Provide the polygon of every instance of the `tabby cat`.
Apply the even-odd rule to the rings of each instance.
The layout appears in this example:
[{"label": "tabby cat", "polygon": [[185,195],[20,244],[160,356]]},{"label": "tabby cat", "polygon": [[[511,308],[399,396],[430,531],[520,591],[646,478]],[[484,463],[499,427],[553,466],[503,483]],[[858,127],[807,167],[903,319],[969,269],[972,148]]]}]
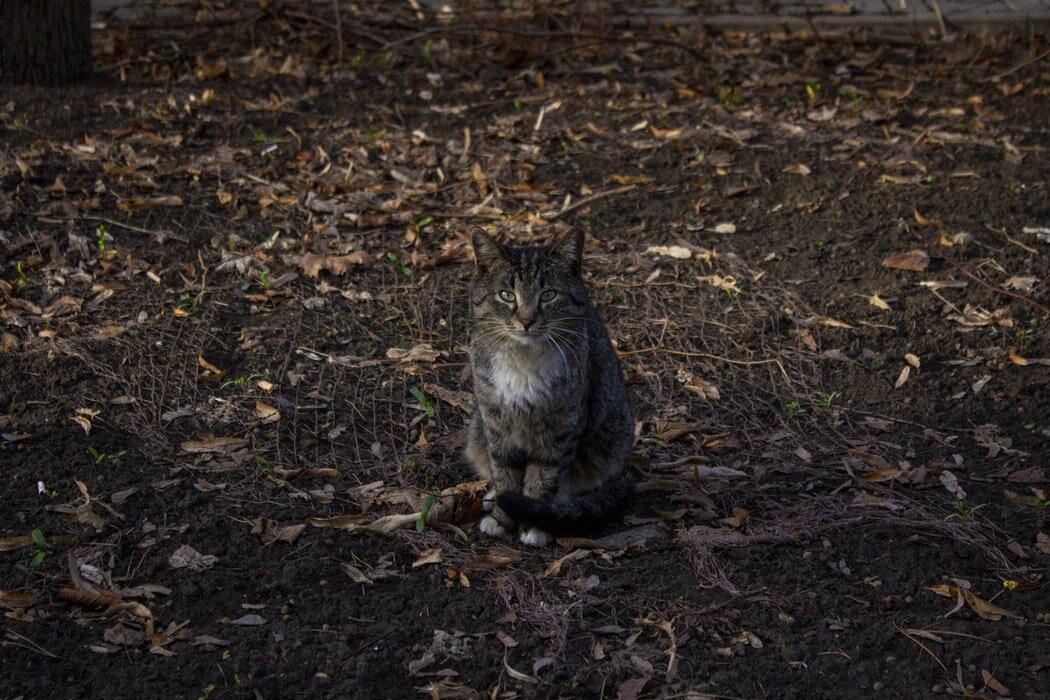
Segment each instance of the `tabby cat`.
[{"label": "tabby cat", "polygon": [[471,237],[478,271],[470,298],[475,326],[470,345],[476,407],[468,432],[466,454],[481,477],[490,480],[494,487],[485,504],[492,509],[480,522],[481,532],[496,536],[519,529],[521,543],[545,547],[554,535],[573,534],[600,526],[619,514],[634,489],[623,472],[633,444],[633,420],[622,372],[607,331],[588,299],[581,271],[584,236],[578,231],[549,246],[513,247],[501,245],[478,229]]}]

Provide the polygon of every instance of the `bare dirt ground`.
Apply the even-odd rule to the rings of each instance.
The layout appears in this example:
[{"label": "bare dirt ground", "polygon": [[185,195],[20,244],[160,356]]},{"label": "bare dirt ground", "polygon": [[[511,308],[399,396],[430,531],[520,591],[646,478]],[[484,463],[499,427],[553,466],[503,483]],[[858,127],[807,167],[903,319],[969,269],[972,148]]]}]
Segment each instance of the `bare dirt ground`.
[{"label": "bare dirt ground", "polygon": [[[94,81],[67,89],[7,89],[0,100],[0,457],[5,481],[0,511],[0,698],[439,697],[1040,698],[1050,679],[1048,438],[1050,434],[1048,70],[1046,35],[1033,33],[913,39],[861,32],[820,37],[711,32],[696,26],[646,30],[554,3],[524,11],[440,17],[406,3],[331,6],[272,2],[180,4],[164,22],[98,27]],[[511,243],[542,242],[578,226],[587,231],[587,276],[622,356],[638,414],[637,500],[616,526],[539,551],[477,533],[478,486],[459,452],[470,406],[467,232],[482,225]]]}]

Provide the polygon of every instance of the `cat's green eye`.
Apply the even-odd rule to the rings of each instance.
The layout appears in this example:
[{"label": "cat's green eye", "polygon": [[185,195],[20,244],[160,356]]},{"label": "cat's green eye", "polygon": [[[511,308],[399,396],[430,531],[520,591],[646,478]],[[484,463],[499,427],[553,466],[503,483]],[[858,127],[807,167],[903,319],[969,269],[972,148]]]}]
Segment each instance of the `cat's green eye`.
[{"label": "cat's green eye", "polygon": [[540,296],[540,300],[544,302],[548,302],[553,300],[557,296],[557,292],[554,290],[548,290],[543,292]]},{"label": "cat's green eye", "polygon": [[516,301],[516,296],[514,292],[507,290],[503,290],[498,293],[499,299],[507,303],[512,303]]}]

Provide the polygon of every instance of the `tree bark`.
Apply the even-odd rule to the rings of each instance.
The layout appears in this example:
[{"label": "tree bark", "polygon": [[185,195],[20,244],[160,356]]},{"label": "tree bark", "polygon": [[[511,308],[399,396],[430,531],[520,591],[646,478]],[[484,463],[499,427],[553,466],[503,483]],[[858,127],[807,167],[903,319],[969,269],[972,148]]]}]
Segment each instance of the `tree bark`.
[{"label": "tree bark", "polygon": [[0,0],[0,84],[54,85],[74,82],[87,76],[91,71],[90,0]]}]

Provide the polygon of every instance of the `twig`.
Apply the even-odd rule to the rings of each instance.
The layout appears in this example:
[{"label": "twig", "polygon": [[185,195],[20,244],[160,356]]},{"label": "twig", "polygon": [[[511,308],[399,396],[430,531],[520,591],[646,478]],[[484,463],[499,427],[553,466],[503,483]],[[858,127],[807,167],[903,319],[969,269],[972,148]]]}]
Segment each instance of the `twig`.
[{"label": "twig", "polygon": [[652,470],[670,470],[685,466],[700,464],[710,464],[712,460],[706,456],[700,455],[693,455],[670,462],[660,462],[650,463],[649,468]]},{"label": "twig", "polygon": [[107,218],[90,215],[85,215],[80,218],[87,220],[98,221],[123,228],[128,230],[153,236],[161,244],[166,238],[170,238],[186,244],[190,242],[187,238],[181,236],[170,231],[154,230],[136,226]]},{"label": "twig", "polygon": [[917,645],[937,662],[946,673],[948,673],[948,669],[937,655],[933,652],[914,636],[910,634],[894,623],[895,629],[911,641]]},{"label": "twig", "polygon": [[634,190],[638,187],[633,183],[585,197],[553,214],[544,216],[546,220],[554,220],[574,210],[591,203],[596,200],[606,197]]},{"label": "twig", "polygon": [[930,0],[938,25],[942,40],[948,38],[948,34],[943,15],[938,0]]},{"label": "twig", "polygon": [[618,351],[617,356],[622,357],[656,352],[660,352],[672,355],[690,357],[701,357],[737,365],[748,366],[772,364],[778,363],[778,359],[748,360],[737,360],[708,353],[701,352],[683,351],[670,349],[657,346],[627,351]]},{"label": "twig", "polygon": [[1027,252],[1035,255],[1039,255],[1039,251],[1011,237],[1005,231],[1001,231],[988,224],[985,224],[985,228],[1004,237],[1008,242],[1021,248]]},{"label": "twig", "polygon": [[1033,58],[1005,71],[984,79],[980,82],[994,82],[1006,77],[1028,66],[1038,62],[1049,56],[1050,56],[1050,49]]},{"label": "twig", "polygon": [[875,412],[867,411],[846,406],[835,406],[840,410],[876,418],[893,422],[911,425],[928,430],[934,433],[945,431],[964,433],[973,432],[969,429],[945,427],[936,429],[924,424]]},{"label": "twig", "polygon": [[334,0],[333,7],[335,18],[335,28],[337,44],[337,64],[341,69],[344,59],[344,50],[342,29],[340,8],[340,4],[339,0]]},{"label": "twig", "polygon": [[[28,649],[37,653],[53,658],[59,658],[57,655],[45,649],[41,646],[24,636],[8,629],[6,636],[15,642],[4,641],[2,645],[10,645]],[[20,641],[25,643],[14,643]]]},{"label": "twig", "polygon": [[914,632],[921,632],[933,634],[942,634],[946,636],[954,636],[968,638],[995,644],[999,644],[1000,642],[980,636],[967,633],[947,630],[931,629],[925,629],[921,630],[909,628],[909,631]]},{"label": "twig", "polygon": [[1018,300],[1026,303],[1038,309],[1045,315],[1050,316],[1050,308],[1026,296],[997,287],[993,286],[976,275],[947,255],[941,255],[941,259],[945,260],[948,264],[982,286],[992,291]]}]

